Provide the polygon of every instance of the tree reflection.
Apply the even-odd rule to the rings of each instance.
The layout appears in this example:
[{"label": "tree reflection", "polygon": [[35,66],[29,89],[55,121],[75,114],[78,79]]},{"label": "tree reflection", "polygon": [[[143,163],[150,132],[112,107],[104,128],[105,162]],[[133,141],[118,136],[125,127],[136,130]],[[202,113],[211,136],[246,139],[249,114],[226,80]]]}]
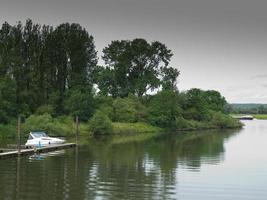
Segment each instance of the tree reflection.
[{"label": "tree reflection", "polygon": [[177,184],[177,171],[181,167],[191,170],[200,170],[203,163],[208,164],[217,164],[223,160],[224,148],[224,141],[237,133],[237,131],[230,131],[220,131],[188,132],[184,134],[166,134],[159,137],[144,141],[120,143],[113,141],[90,140],[89,144],[78,148],[69,150],[62,154],[44,156],[44,160],[30,160],[24,157],[17,160],[11,159],[0,161],[0,193],[0,199],[7,197],[7,199],[35,199],[94,199],[101,197],[104,199],[169,199],[175,191],[175,187]]}]

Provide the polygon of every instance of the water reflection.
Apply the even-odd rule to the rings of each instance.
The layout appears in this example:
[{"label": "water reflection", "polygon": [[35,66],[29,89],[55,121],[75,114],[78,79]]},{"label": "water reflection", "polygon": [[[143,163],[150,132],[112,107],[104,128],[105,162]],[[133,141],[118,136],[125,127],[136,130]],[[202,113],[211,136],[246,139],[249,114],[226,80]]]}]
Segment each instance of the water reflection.
[{"label": "water reflection", "polygon": [[31,157],[5,160],[0,160],[0,199],[18,199],[22,200],[41,199],[121,199],[170,199],[176,197],[178,181],[177,176],[177,170],[186,168],[188,170],[198,171],[202,164],[216,165],[224,160],[224,142],[237,133],[237,131],[224,131],[220,132],[212,131],[205,131],[203,132],[192,132],[184,134],[175,134],[163,135],[159,137],[144,141],[124,143],[117,144],[116,142],[94,140],[83,146],[68,150],[62,153],[56,154],[35,155]]}]

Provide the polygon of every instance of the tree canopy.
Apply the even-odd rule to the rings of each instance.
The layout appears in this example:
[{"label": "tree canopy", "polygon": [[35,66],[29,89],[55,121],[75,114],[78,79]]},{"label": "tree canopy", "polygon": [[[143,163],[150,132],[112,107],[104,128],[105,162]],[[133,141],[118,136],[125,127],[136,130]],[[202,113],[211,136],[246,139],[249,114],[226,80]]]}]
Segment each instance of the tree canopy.
[{"label": "tree canopy", "polygon": [[157,41],[150,43],[143,39],[135,39],[131,41],[130,40],[112,41],[103,51],[103,60],[105,61],[106,67],[99,67],[98,85],[102,94],[111,95],[114,97],[127,97],[130,93],[140,97],[147,93],[148,91],[152,91],[161,87],[168,89],[176,89],[176,83],[179,72],[178,70],[169,66],[169,63],[173,54],[165,45]]},{"label": "tree canopy", "polygon": [[19,113],[29,114],[33,112],[39,107],[45,104],[51,104],[55,109],[55,114],[61,114],[65,112],[65,101],[69,90],[75,90],[87,95],[91,93],[93,84],[92,70],[94,72],[97,62],[97,57],[93,37],[82,27],[78,24],[70,24],[68,23],[62,24],[55,28],[50,26],[35,24],[29,18],[24,25],[20,22],[13,26],[9,25],[6,21],[0,30],[0,80],[10,79],[13,83],[15,92],[16,112]]},{"label": "tree canopy", "polygon": [[[138,122],[147,123],[161,127],[194,127],[191,122],[205,122],[212,121],[221,127],[225,127],[231,120],[224,116],[226,102],[219,92],[212,90],[205,91],[194,88],[185,92],[179,92],[177,86],[177,79],[180,73],[177,68],[170,66],[171,59],[173,55],[172,51],[164,44],[158,41],[149,42],[141,38],[130,40],[115,40],[103,49],[103,56],[104,66],[98,65],[98,59],[93,37],[81,25],[74,23],[64,23],[55,27],[37,24],[28,19],[24,25],[20,22],[12,26],[5,21],[0,30],[0,124],[7,123],[18,114],[22,114],[27,117],[31,115],[35,116],[42,115],[51,118],[64,115],[77,116],[83,121],[88,121],[92,116],[91,125],[100,129],[93,130],[96,131],[110,130],[110,122],[134,123]],[[96,125],[104,119],[103,123],[100,127]]]}]

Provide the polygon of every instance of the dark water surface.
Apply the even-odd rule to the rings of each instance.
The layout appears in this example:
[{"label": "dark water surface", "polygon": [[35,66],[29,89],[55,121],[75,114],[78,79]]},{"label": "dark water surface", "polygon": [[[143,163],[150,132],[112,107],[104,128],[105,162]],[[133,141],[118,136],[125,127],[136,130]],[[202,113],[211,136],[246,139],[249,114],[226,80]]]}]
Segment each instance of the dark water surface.
[{"label": "dark water surface", "polygon": [[52,200],[71,199],[75,200],[92,199],[181,199],[212,200],[217,199],[230,200],[249,199],[254,200],[267,199],[267,121],[245,121],[246,126],[242,130],[197,132],[193,133],[165,135],[142,142],[134,142],[117,144],[103,141],[93,141],[79,148],[28,157],[0,160],[0,200],[6,200],[12,199],[27,200],[47,199]]}]

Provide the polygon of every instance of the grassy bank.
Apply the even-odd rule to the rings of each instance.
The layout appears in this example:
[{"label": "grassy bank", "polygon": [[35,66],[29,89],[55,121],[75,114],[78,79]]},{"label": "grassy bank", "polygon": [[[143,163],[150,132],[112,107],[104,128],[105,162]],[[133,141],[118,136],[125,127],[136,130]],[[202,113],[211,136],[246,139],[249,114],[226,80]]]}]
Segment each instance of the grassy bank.
[{"label": "grassy bank", "polygon": [[[28,133],[31,131],[43,131],[47,132],[51,136],[61,136],[71,138],[75,136],[76,126],[72,118],[68,116],[64,116],[57,118],[53,118],[47,114],[42,115],[32,115],[28,118],[25,121],[22,125],[22,131],[23,137],[28,137]],[[152,133],[161,132],[163,129],[141,122],[132,123],[112,122],[112,135],[129,135],[145,133]],[[16,120],[12,120],[9,124],[0,124],[0,138],[16,138]],[[93,133],[91,131],[90,122],[83,122],[79,124],[79,132],[81,136],[92,137]]]},{"label": "grassy bank", "polygon": [[229,115],[224,114],[219,112],[212,112],[209,120],[202,121],[190,120],[186,120],[182,118],[178,119],[177,122],[177,130],[199,130],[218,129],[230,129],[241,128],[243,125],[239,120],[235,119]]},{"label": "grassy bank", "polygon": [[257,119],[263,120],[267,120],[267,114],[253,114],[252,116]]},{"label": "grassy bank", "polygon": [[[108,132],[99,135],[109,135],[116,136],[118,141],[120,142],[125,140],[125,136],[130,137],[138,135],[142,135],[146,137],[155,133],[165,132],[168,127],[164,128],[160,128],[149,124],[144,122],[118,122],[104,121],[100,118],[97,122],[96,125],[90,121],[80,123],[79,127],[79,131],[82,138],[88,138],[93,137],[94,133],[94,126],[99,126],[99,131],[104,130]],[[69,116],[63,116],[55,118],[48,114],[41,115],[32,115],[26,119],[22,126],[22,132],[24,140],[28,137],[28,133],[31,131],[43,131],[47,132],[51,136],[61,136],[69,138],[73,138],[75,135],[75,124],[73,118]],[[220,129],[239,128],[243,125],[237,120],[227,115],[223,114],[213,113],[209,121],[203,121],[185,120],[184,118],[180,118],[176,119],[176,128],[170,130],[177,130],[175,131],[186,130],[193,130],[216,129]],[[6,124],[0,124],[0,139],[11,138],[16,138],[16,121],[15,119]],[[102,129],[105,128],[106,124],[108,124],[109,129]],[[257,117],[263,117],[262,115]]]},{"label": "grassy bank", "polygon": [[113,124],[112,122],[113,129],[113,133],[118,135],[125,134],[131,134],[146,133],[150,133],[161,132],[162,130],[162,129],[148,124],[146,123],[139,122],[135,123],[128,123],[114,122]]}]

